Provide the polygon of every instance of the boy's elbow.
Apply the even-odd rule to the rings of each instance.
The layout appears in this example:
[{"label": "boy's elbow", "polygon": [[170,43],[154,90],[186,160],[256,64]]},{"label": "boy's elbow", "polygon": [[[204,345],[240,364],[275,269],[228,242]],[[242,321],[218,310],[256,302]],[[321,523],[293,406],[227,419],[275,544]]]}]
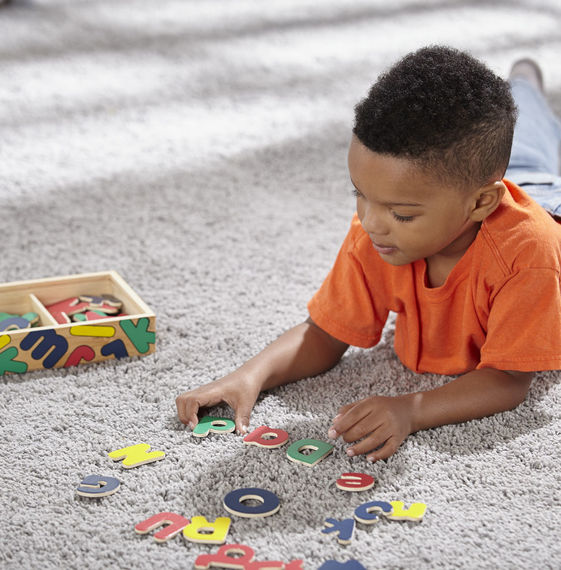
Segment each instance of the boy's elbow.
[{"label": "boy's elbow", "polygon": [[338,363],[349,347],[349,345],[339,340],[328,333],[316,324],[310,316],[306,321],[306,323],[311,326],[317,335],[322,338],[322,341],[327,348],[333,360],[332,367]]},{"label": "boy's elbow", "polygon": [[533,372],[505,371],[504,372],[509,375],[514,382],[512,393],[513,402],[512,408],[515,408],[519,405],[524,402],[527,396],[534,374]]}]

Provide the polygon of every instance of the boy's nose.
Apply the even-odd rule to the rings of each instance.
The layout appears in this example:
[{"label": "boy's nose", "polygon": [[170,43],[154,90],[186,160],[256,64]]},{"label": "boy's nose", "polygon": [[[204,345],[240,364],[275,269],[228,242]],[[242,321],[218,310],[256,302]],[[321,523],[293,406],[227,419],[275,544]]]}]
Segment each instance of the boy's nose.
[{"label": "boy's nose", "polygon": [[387,223],[384,219],[384,215],[382,211],[372,207],[368,207],[364,213],[361,223],[365,231],[372,236],[383,236],[389,234],[389,228]]}]

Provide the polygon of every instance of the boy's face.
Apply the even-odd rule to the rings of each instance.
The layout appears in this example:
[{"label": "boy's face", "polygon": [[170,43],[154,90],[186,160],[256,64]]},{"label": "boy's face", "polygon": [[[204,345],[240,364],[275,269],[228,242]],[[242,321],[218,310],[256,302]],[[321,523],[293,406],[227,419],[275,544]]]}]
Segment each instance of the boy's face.
[{"label": "boy's face", "polygon": [[404,265],[424,258],[429,262],[437,257],[457,261],[474,240],[480,225],[469,218],[476,201],[473,192],[446,186],[431,178],[409,160],[373,152],[353,136],[349,151],[348,162],[351,180],[357,192],[357,211],[361,223],[383,260],[393,265]]}]

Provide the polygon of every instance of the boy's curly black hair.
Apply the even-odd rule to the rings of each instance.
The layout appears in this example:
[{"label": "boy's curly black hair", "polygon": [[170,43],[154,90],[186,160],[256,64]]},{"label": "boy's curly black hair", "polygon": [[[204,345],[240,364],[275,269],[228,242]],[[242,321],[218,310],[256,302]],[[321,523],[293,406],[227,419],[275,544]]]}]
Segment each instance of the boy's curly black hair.
[{"label": "boy's curly black hair", "polygon": [[429,46],[407,55],[380,77],[370,90],[368,96],[355,107],[355,123],[353,132],[366,147],[375,152],[410,159],[424,171],[447,184],[462,188],[475,188],[491,181],[493,176],[503,176],[509,161],[517,110],[508,83],[493,73],[490,69],[467,53],[446,46]]}]

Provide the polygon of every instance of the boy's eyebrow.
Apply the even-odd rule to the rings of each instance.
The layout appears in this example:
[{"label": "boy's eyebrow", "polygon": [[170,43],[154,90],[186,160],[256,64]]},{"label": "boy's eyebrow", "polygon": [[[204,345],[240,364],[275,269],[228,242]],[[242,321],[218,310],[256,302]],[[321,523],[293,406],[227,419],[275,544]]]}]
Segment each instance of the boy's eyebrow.
[{"label": "boy's eyebrow", "polygon": [[[406,206],[419,207],[423,206],[423,204],[415,202],[381,202],[382,205],[387,206]],[[354,182],[351,177],[351,182],[356,190],[360,193],[360,191]]]}]

